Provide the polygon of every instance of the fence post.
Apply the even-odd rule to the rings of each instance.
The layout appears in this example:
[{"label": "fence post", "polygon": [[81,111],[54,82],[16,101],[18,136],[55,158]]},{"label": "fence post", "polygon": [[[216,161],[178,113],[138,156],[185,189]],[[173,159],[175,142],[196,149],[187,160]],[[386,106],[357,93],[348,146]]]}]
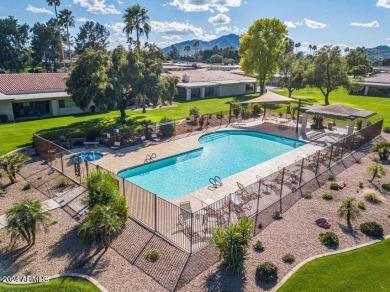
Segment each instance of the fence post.
[{"label": "fence post", "polygon": [[194,234],[193,229],[193,214],[191,211],[190,215],[191,213],[191,224],[190,231],[191,229],[190,244],[190,254],[192,254],[193,238],[193,232]]},{"label": "fence post", "polygon": [[342,141],[342,145],[340,153],[340,160],[342,160],[343,153],[345,140],[346,139],[345,137]]},{"label": "fence post", "polygon": [[125,197],[126,203],[127,201],[126,193],[125,186],[125,180],[122,176],[122,183],[123,193]]},{"label": "fence post", "polygon": [[317,160],[315,173],[315,176],[317,176],[319,164],[320,152],[318,149],[317,153],[318,151]]},{"label": "fence post", "polygon": [[284,181],[285,167],[283,167],[282,174],[281,184],[280,195],[280,213],[282,213],[282,199],[283,187]]},{"label": "fence post", "polygon": [[332,160],[333,152],[334,145],[331,145],[331,148],[330,157],[328,169],[329,167],[330,169]]},{"label": "fence post", "polygon": [[63,157],[62,150],[60,150],[61,167],[62,173],[63,175],[64,173]]},{"label": "fence post", "polygon": [[154,229],[156,233],[157,230],[157,196],[158,195],[154,194],[154,214],[155,212],[154,217]]},{"label": "fence post", "polygon": [[301,186],[303,174],[304,160],[306,158],[302,158],[302,161],[300,174],[299,187]]},{"label": "fence post", "polygon": [[261,184],[262,180],[260,178],[259,180],[258,194],[257,203],[257,207],[254,228],[254,235],[256,235],[257,224],[259,212],[259,204],[261,189]]},{"label": "fence post", "polygon": [[351,152],[355,151],[354,150],[354,142],[355,134],[353,134],[351,138]]},{"label": "fence post", "polygon": [[229,214],[228,221],[228,225],[230,225],[231,211],[231,193],[229,193],[229,199],[228,206]]},{"label": "fence post", "polygon": [[89,167],[88,160],[85,159],[86,173],[87,178],[89,175]]}]

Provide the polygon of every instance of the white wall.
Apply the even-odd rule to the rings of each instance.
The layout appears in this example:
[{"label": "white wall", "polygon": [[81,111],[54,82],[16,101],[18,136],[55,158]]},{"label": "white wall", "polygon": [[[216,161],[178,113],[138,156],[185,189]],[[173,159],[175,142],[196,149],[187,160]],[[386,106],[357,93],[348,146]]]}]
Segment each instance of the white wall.
[{"label": "white wall", "polygon": [[76,107],[69,107],[65,108],[58,108],[58,114],[59,116],[63,115],[67,115],[83,113],[83,112],[80,108]]},{"label": "white wall", "polygon": [[4,114],[8,115],[8,121],[13,121],[14,119],[12,104],[11,102],[0,102],[0,114]]},{"label": "white wall", "polygon": [[227,85],[220,85],[219,88],[219,92],[218,96],[224,96],[241,95],[246,93],[246,84],[229,84]]}]

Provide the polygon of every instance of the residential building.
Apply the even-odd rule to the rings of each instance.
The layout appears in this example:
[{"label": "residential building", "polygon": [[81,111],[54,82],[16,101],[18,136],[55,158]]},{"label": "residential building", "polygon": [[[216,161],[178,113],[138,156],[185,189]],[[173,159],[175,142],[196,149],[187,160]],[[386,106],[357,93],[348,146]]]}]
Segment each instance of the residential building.
[{"label": "residential building", "polygon": [[364,86],[364,95],[373,96],[379,96],[390,97],[390,73],[387,73],[383,74],[378,74],[372,77],[366,78],[365,79],[363,84]]}]

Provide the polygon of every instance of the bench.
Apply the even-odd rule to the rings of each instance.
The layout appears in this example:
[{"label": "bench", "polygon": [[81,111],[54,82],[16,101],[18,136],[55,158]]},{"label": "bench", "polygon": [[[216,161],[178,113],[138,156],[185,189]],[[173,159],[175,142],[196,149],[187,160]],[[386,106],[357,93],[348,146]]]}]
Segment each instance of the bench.
[{"label": "bench", "polygon": [[84,145],[88,147],[87,148],[91,145],[92,145],[96,148],[99,143],[100,142],[84,142]]}]

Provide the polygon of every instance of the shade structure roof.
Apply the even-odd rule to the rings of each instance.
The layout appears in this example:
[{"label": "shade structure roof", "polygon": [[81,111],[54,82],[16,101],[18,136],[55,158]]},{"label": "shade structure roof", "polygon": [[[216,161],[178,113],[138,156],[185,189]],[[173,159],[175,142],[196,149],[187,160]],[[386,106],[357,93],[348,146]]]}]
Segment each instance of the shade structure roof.
[{"label": "shade structure roof", "polygon": [[303,111],[309,114],[316,114],[335,117],[355,119],[358,118],[368,118],[375,115],[377,113],[368,111],[361,109],[352,108],[350,107],[338,104],[332,104],[334,105],[320,106],[316,105],[302,108]]},{"label": "shade structure roof", "polygon": [[242,104],[257,103],[268,103],[287,102],[297,102],[296,100],[291,98],[280,95],[268,90],[266,93],[260,96],[253,99],[247,101],[241,102]]}]

